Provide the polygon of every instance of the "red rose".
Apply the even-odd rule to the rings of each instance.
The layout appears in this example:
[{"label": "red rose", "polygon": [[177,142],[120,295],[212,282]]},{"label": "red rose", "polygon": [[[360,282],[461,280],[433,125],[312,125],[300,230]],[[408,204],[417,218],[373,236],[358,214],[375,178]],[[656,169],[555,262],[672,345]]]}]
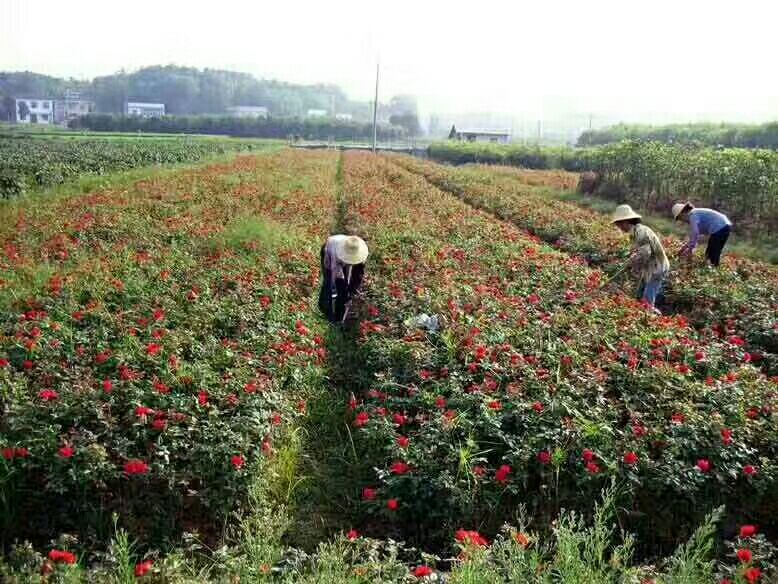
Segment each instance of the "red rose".
[{"label": "red rose", "polygon": [[137,417],[142,418],[153,414],[154,410],[151,408],[144,406],[139,406],[135,408],[135,413]]},{"label": "red rose", "polygon": [[61,447],[58,452],[60,457],[66,459],[71,458],[74,454],[75,450],[70,446],[66,445],[66,446]]},{"label": "red rose", "polygon": [[150,560],[146,560],[146,561],[136,564],[134,572],[136,577],[142,577],[146,575],[151,569],[154,563]]},{"label": "red rose", "polygon": [[547,451],[543,450],[545,451],[540,451],[537,456],[537,458],[540,463],[545,465],[550,463],[551,461],[551,454]]},{"label": "red rose", "polygon": [[360,537],[360,535],[358,531],[354,529],[349,530],[346,535],[347,539],[351,541],[355,540]]},{"label": "red rose", "polygon": [[624,463],[628,465],[636,465],[639,461],[638,455],[634,452],[630,451],[625,454],[623,458]]},{"label": "red rose", "polygon": [[362,496],[363,500],[370,501],[374,500],[377,495],[377,489],[368,487],[365,487],[362,492]]},{"label": "red rose", "polygon": [[46,401],[55,401],[59,398],[59,394],[53,390],[41,390],[38,395],[41,400]]},{"label": "red rose", "polygon": [[76,557],[73,553],[66,551],[54,549],[49,552],[48,556],[49,560],[55,563],[62,563],[71,565],[76,563]]},{"label": "red rose", "polygon": [[749,538],[755,535],[758,530],[756,526],[752,525],[743,525],[740,529],[740,538]]},{"label": "red rose", "polygon": [[357,428],[361,428],[368,424],[369,418],[369,414],[364,411],[358,413],[353,422],[352,425]]},{"label": "red rose", "polygon": [[498,400],[493,400],[489,402],[488,403],[488,408],[494,411],[499,411],[502,409],[502,405],[500,401]]},{"label": "red rose", "polygon": [[756,567],[752,567],[744,571],[743,575],[746,580],[751,584],[753,584],[759,581],[761,577],[762,573],[760,569]]},{"label": "red rose", "polygon": [[685,416],[683,414],[679,413],[674,413],[671,417],[672,422],[678,424],[683,424],[685,420]]},{"label": "red rose", "polygon": [[586,463],[591,462],[593,461],[595,457],[595,453],[591,450],[587,448],[585,448],[582,452],[582,458]]},{"label": "red rose", "polygon": [[400,461],[396,461],[391,465],[390,470],[392,474],[400,475],[407,474],[410,470],[410,466],[404,462]]},{"label": "red rose", "polygon": [[397,443],[400,448],[404,449],[408,448],[410,442],[409,438],[404,436],[401,436],[397,438]]},{"label": "red rose", "polygon": [[542,413],[544,409],[544,405],[541,402],[535,401],[532,407],[535,412],[539,414]]},{"label": "red rose", "polygon": [[751,563],[752,559],[752,552],[747,549],[737,549],[737,557],[740,562],[746,564]]},{"label": "red rose", "polygon": [[484,547],[489,545],[488,540],[482,536],[477,531],[460,529],[455,532],[455,539],[461,544],[468,544],[480,547]]},{"label": "red rose", "polygon": [[743,471],[745,475],[750,476],[754,476],[758,474],[758,470],[752,465],[747,465],[743,467]]},{"label": "red rose", "polygon": [[426,566],[419,566],[415,568],[413,573],[416,578],[423,578],[432,575],[434,571],[430,567]]},{"label": "red rose", "polygon": [[732,430],[726,428],[721,430],[720,435],[721,433],[722,442],[726,445],[727,445],[731,444],[732,440]]},{"label": "red rose", "polygon": [[441,409],[445,409],[447,406],[447,402],[445,398],[441,396],[440,396],[436,398],[435,404],[437,408]]},{"label": "red rose", "polygon": [[399,507],[399,503],[397,499],[393,498],[387,501],[387,508],[392,511],[396,511]]},{"label": "red rose", "polygon": [[402,426],[407,423],[407,417],[402,414],[396,413],[394,414],[393,415],[393,422],[395,425]]},{"label": "red rose", "polygon": [[203,407],[208,405],[209,395],[206,391],[200,391],[198,394],[198,404]]},{"label": "red rose", "polygon": [[700,471],[704,473],[708,473],[711,469],[712,466],[709,460],[705,459],[699,459],[696,464],[697,467]]},{"label": "red rose", "polygon": [[15,449],[10,447],[7,447],[2,449],[2,455],[4,459],[9,460],[9,461],[14,459],[15,454]]},{"label": "red rose", "polygon": [[102,383],[102,388],[105,393],[109,394],[112,392],[113,388],[113,382],[109,379],[105,379]]},{"label": "red rose", "polygon": [[590,462],[586,464],[586,466],[587,471],[591,474],[598,474],[601,470],[599,466],[595,463],[594,462]]},{"label": "red rose", "polygon": [[140,475],[149,473],[149,467],[146,463],[141,460],[133,459],[124,464],[124,472],[128,475]]},{"label": "red rose", "polygon": [[4,358],[0,358],[0,368],[4,368],[8,366],[9,365],[9,361],[8,360]]},{"label": "red rose", "polygon": [[508,465],[502,465],[495,473],[495,481],[501,484],[505,484],[508,480],[509,475],[512,473],[512,468]]},{"label": "red rose", "polygon": [[636,424],[632,426],[632,430],[633,436],[637,437],[637,438],[645,436],[647,432],[646,428],[638,424]]},{"label": "red rose", "polygon": [[230,460],[233,467],[237,470],[241,469],[244,466],[245,462],[245,458],[241,455],[233,455]]},{"label": "red rose", "polygon": [[481,477],[485,475],[487,470],[484,466],[476,465],[478,466],[473,467],[472,471],[475,476]]}]

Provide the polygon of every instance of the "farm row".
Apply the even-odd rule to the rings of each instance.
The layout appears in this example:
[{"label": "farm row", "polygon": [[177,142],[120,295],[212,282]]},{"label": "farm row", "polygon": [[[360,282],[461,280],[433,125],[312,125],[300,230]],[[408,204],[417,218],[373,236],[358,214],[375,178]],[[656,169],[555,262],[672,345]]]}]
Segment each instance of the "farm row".
[{"label": "farm row", "polygon": [[720,208],[734,218],[742,228],[759,230],[760,234],[775,237],[778,227],[778,153],[772,150],[722,149],[686,147],[652,142],[637,142],[625,141],[600,147],[584,148],[546,148],[516,145],[504,146],[484,144],[436,143],[429,147],[430,157],[437,161],[459,164],[469,163],[502,164],[533,169],[562,169],[572,171],[593,170],[603,178],[597,194],[643,208],[665,212],[679,199],[687,198],[702,206]]},{"label": "farm row", "polygon": [[53,134],[45,137],[32,134],[0,135],[0,199],[21,195],[30,190],[57,185],[83,175],[100,175],[152,165],[193,162],[234,151],[249,151],[262,149],[266,146],[259,141],[203,138],[148,138],[144,140],[120,138],[102,138],[87,139]]},{"label": "farm row", "polygon": [[[3,548],[9,552],[0,567],[7,579],[52,571],[56,577],[86,578],[85,565],[93,581],[118,581],[120,573],[165,581],[412,582],[447,570],[451,582],[657,581],[768,581],[774,557],[776,471],[775,379],[768,378],[738,331],[696,330],[683,316],[654,317],[625,295],[601,287],[605,274],[566,249],[554,249],[519,224],[442,183],[442,190],[404,158],[346,154],[283,151],[83,195],[8,208],[0,229],[0,378],[5,419],[0,427]],[[366,288],[355,330],[328,330],[314,312],[319,246],[332,227],[365,235],[371,250]],[[446,324],[439,333],[425,333],[408,320],[420,313],[441,315]],[[137,545],[122,545],[112,526],[112,512]],[[614,480],[616,484],[589,527],[593,504]],[[304,550],[292,548],[306,530],[322,537]],[[689,537],[693,543],[683,553],[661,559]],[[721,503],[727,507],[717,523],[705,516]],[[176,550],[182,532],[196,533],[185,548]],[[30,539],[47,558],[14,542]],[[638,540],[615,533],[615,520]],[[323,455],[325,438],[342,441]],[[715,539],[718,563],[707,561]]]},{"label": "farm row", "polygon": [[[573,174],[558,172],[537,172],[497,167],[454,168],[424,162],[408,157],[399,157],[394,161],[406,169],[423,176],[432,183],[472,205],[527,230],[556,248],[579,257],[610,274],[618,271],[624,264],[628,251],[625,237],[611,225],[608,218],[574,204],[558,200],[554,195],[560,190],[570,189],[574,180]],[[671,310],[683,314],[701,331],[721,338],[735,334],[747,341],[754,357],[776,375],[778,371],[778,270],[769,265],[732,256],[726,258],[725,269],[710,271],[695,263],[672,258],[672,272],[667,297]],[[681,242],[672,237],[665,237],[665,247],[672,251],[680,248]]]}]

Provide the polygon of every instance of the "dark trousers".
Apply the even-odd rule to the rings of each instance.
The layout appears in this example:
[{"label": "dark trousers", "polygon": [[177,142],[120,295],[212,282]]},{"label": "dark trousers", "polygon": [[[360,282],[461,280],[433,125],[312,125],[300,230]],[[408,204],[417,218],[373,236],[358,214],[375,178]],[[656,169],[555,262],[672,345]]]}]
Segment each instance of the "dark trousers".
[{"label": "dark trousers", "polygon": [[713,266],[719,266],[722,251],[729,237],[731,229],[728,226],[721,229],[709,237],[709,239],[706,250],[706,256]]}]

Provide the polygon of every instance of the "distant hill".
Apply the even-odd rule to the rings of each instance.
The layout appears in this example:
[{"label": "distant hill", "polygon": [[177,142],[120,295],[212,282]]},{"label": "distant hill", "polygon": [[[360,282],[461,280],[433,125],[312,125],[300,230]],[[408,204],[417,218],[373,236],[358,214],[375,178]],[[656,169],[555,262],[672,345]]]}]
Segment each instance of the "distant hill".
[{"label": "distant hill", "polygon": [[94,100],[98,113],[122,113],[125,101],[147,101],[165,103],[168,114],[217,114],[234,105],[260,105],[268,107],[271,115],[286,116],[304,116],[309,109],[325,110],[331,113],[351,114],[355,120],[368,121],[371,115],[371,105],[367,102],[351,101],[339,87],[325,84],[303,85],[271,80],[259,79],[249,74],[223,70],[170,66],[148,66],[133,72],[124,72],[98,77],[90,81],[57,78],[30,72],[0,72],[0,104],[3,97],[29,97],[52,98],[59,97],[68,89],[81,92],[82,96]]}]

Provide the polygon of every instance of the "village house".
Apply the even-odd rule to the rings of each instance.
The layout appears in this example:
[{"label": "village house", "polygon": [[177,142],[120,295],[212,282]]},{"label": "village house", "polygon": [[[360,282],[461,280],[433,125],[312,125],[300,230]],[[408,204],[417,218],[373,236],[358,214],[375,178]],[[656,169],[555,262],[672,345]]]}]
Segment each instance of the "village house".
[{"label": "village house", "polygon": [[54,123],[54,102],[50,99],[26,98],[16,98],[15,102],[16,122],[24,124],[40,124],[49,125]]},{"label": "village house", "polygon": [[140,102],[127,102],[125,108],[125,114],[128,116],[135,116],[147,118],[156,117],[160,117],[165,115],[165,104],[160,103]]},{"label": "village house", "polygon": [[481,142],[503,144],[509,143],[510,139],[510,132],[506,131],[486,130],[457,130],[453,124],[448,139],[469,142]]}]

